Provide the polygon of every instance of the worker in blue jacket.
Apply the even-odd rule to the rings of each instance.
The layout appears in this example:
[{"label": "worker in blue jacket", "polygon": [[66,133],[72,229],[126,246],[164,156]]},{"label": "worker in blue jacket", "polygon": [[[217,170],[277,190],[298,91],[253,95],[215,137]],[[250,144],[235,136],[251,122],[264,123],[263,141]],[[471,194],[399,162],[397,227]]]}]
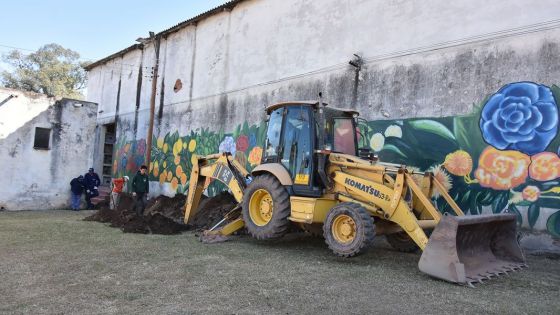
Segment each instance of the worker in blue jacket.
[{"label": "worker in blue jacket", "polygon": [[86,200],[88,209],[93,209],[93,205],[91,201],[91,198],[93,198],[99,195],[98,188],[101,182],[99,177],[97,173],[95,173],[94,169],[90,168],[86,174],[85,173],[84,179],[86,191]]}]

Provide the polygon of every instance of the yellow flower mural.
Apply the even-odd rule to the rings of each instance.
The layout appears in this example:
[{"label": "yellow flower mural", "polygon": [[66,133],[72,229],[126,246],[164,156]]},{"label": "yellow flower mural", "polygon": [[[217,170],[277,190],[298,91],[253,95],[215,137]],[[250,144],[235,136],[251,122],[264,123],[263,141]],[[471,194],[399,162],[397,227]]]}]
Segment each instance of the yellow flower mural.
[{"label": "yellow flower mural", "polygon": [[173,154],[174,156],[178,156],[179,154],[183,149],[183,143],[181,138],[179,138],[175,144],[173,146]]},{"label": "yellow flower mural", "polygon": [[530,185],[526,187],[525,187],[522,192],[523,199],[532,202],[534,202],[538,200],[540,196],[541,192],[539,188],[535,186]]},{"label": "yellow flower mural", "polygon": [[189,152],[191,152],[191,153],[195,151],[196,147],[197,144],[195,139],[191,139],[189,143],[188,148]]}]

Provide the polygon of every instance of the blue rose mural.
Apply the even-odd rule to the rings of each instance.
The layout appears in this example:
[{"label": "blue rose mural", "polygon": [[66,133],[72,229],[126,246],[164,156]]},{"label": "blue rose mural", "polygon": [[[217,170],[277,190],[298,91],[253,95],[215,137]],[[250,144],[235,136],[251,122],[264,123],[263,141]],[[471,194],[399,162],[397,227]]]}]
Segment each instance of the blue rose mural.
[{"label": "blue rose mural", "polygon": [[519,82],[506,85],[488,99],[483,108],[480,121],[480,126],[484,140],[489,144],[500,150],[517,150],[530,155],[544,151],[558,133],[558,109],[550,87],[530,82]]}]

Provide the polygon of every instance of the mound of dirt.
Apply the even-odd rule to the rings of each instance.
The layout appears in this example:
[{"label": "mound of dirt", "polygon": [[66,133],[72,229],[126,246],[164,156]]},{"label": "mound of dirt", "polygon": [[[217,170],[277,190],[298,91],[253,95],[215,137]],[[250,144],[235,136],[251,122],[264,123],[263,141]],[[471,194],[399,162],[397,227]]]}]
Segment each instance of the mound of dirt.
[{"label": "mound of dirt", "polygon": [[198,212],[189,226],[184,224],[184,207],[187,196],[179,194],[172,198],[164,196],[160,196],[149,201],[144,212],[143,216],[138,217],[134,211],[135,202],[134,198],[130,194],[122,193],[119,204],[116,210],[110,210],[107,204],[103,204],[97,212],[83,220],[88,221],[95,221],[105,223],[110,223],[109,226],[119,228],[125,233],[162,234],[166,235],[177,234],[190,229],[203,230],[211,227],[221,220],[226,213],[233,209],[236,203],[234,198],[229,193],[224,193],[212,198],[206,198],[201,201]]}]

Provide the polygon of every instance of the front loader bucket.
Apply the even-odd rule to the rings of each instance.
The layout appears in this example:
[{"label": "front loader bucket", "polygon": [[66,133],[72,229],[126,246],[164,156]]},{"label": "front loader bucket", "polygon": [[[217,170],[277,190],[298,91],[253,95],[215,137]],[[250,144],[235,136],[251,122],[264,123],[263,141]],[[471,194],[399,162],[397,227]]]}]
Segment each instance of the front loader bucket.
[{"label": "front loader bucket", "polygon": [[526,267],[524,256],[517,241],[516,228],[516,217],[512,214],[496,214],[492,215],[454,216],[444,216],[435,228],[419,261],[419,270],[434,277],[448,281],[472,286],[476,282],[480,282],[505,273]]}]

